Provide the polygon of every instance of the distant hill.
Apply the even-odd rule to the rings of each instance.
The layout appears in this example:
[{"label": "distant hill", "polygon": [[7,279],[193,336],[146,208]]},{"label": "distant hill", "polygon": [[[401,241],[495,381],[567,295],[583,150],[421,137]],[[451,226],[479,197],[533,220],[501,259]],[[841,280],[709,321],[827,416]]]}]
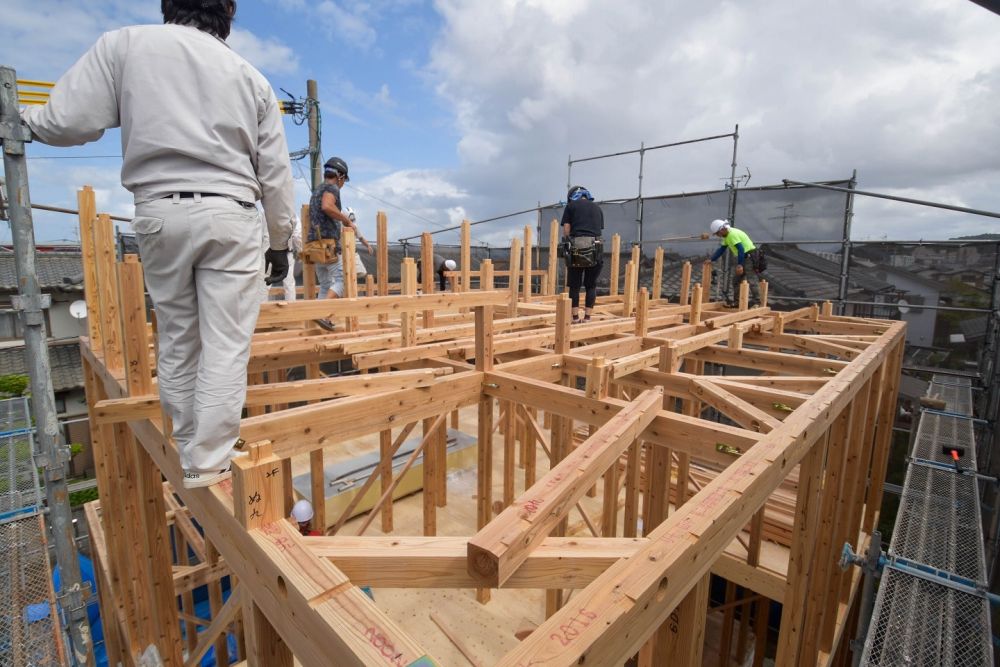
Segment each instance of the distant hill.
[{"label": "distant hill", "polygon": [[956,237],[948,240],[955,240],[959,241],[972,240],[1000,241],[1000,234],[992,233],[986,233],[970,236]]}]

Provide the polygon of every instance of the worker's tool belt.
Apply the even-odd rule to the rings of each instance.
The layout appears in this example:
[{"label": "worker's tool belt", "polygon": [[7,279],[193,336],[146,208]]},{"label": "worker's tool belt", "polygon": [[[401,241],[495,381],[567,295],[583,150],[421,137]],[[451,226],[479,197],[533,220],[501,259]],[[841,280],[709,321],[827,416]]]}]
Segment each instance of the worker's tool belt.
[{"label": "worker's tool belt", "polygon": [[586,236],[575,236],[568,241],[565,255],[568,267],[575,268],[591,268],[598,265],[602,261],[603,251],[603,241],[600,237]]},{"label": "worker's tool belt", "polygon": [[747,254],[748,265],[753,269],[755,273],[760,274],[764,272],[767,268],[767,258],[763,246],[759,246]]},{"label": "worker's tool belt", "polygon": [[339,255],[338,248],[338,241],[335,239],[320,239],[311,241],[304,244],[302,255],[303,261],[310,263],[316,263],[329,264],[337,261]]},{"label": "worker's tool belt", "polygon": [[303,248],[302,257],[303,263],[314,263],[329,264],[337,261],[339,254],[339,243],[338,239],[323,238],[321,229],[318,224],[312,224],[311,227],[313,234],[316,238],[305,243]]}]

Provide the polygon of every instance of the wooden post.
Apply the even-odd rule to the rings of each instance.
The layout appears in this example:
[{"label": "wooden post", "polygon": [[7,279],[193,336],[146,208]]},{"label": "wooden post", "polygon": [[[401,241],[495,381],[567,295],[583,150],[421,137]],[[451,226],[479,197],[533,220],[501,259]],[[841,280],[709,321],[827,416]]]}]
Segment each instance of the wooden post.
[{"label": "wooden post", "polygon": [[[389,247],[387,214],[383,211],[378,211],[376,216],[377,252],[376,268],[377,290],[378,296],[387,296],[389,292]],[[378,320],[381,324],[388,321],[388,314],[379,314]]]},{"label": "wooden post", "polygon": [[558,267],[558,255],[560,235],[559,230],[559,224],[557,220],[553,219],[550,224],[549,243],[548,270],[546,281],[546,290],[545,294],[552,295],[556,294]]},{"label": "wooden post", "polygon": [[693,325],[700,324],[701,318],[702,304],[704,303],[702,286],[700,283],[696,283],[694,287],[693,294],[689,317],[689,323]]},{"label": "wooden post", "polygon": [[[477,488],[477,528],[482,529],[492,520],[492,467],[493,399],[484,393],[478,405],[478,431]],[[493,306],[480,306],[475,309],[475,359],[477,371],[488,371],[493,369]],[[490,600],[490,589],[481,588],[477,590],[477,600],[484,604]]]},{"label": "wooden post", "polygon": [[[273,455],[270,441],[250,444],[247,456],[233,459],[233,504],[237,520],[247,530],[257,529],[284,519],[283,499],[284,495],[281,459]],[[249,667],[289,667],[293,664],[291,651],[251,597],[246,594],[243,606],[243,620],[247,653],[246,657]]]},{"label": "wooden post", "polygon": [[807,590],[812,546],[818,526],[816,520],[819,509],[820,478],[826,440],[815,443],[802,461],[792,537],[792,545],[788,566],[788,583],[783,601],[782,616],[775,664],[781,667],[797,665],[804,621],[805,594]]},{"label": "wooden post", "polygon": [[654,268],[652,282],[652,298],[654,301],[661,299],[663,270],[664,252],[663,248],[659,246],[655,250]]},{"label": "wooden post", "polygon": [[745,280],[740,283],[738,302],[738,309],[741,311],[746,311],[749,307],[749,282]]},{"label": "wooden post", "polygon": [[[142,445],[128,432],[127,445],[134,450],[137,502],[140,510],[141,536],[146,568],[143,584],[150,588],[154,627],[158,634],[158,644],[164,664],[181,666],[183,661],[177,602],[174,592],[170,543],[165,517],[162,478],[159,470]],[[152,394],[152,374],[149,362],[149,347],[147,335],[144,287],[142,269],[136,255],[127,255],[124,262],[118,264],[126,359],[126,382],[130,397]]]},{"label": "wooden post", "polygon": [[378,295],[386,297],[389,293],[389,271],[388,267],[389,253],[388,226],[387,214],[383,211],[378,211],[376,216],[377,230],[377,257],[376,274],[378,286]]},{"label": "wooden post", "polygon": [[645,337],[648,332],[649,300],[649,294],[644,286],[640,291],[638,297],[638,305],[636,309],[635,326],[635,335],[639,337]]},{"label": "wooden post", "polygon": [[533,246],[532,231],[531,227],[526,225],[524,228],[524,235],[523,264],[524,270],[523,293],[522,299],[525,303],[530,302],[532,294],[532,254]]},{"label": "wooden post", "polygon": [[273,626],[263,613],[258,605],[247,595],[243,605],[242,613],[246,639],[246,662],[249,667],[292,667],[294,662],[292,653]]},{"label": "wooden post", "polygon": [[509,283],[510,299],[507,316],[516,318],[518,310],[518,304],[521,250],[520,239],[514,237],[511,241],[509,260]]},{"label": "wooden post", "polygon": [[[343,280],[344,289],[343,298],[357,298],[356,255],[355,234],[352,230],[345,227],[342,231],[342,258]],[[358,318],[349,316],[345,321],[345,330],[355,332],[358,328]]]},{"label": "wooden post", "polygon": [[768,297],[768,282],[765,280],[760,280],[759,283],[760,303],[760,307],[767,307]]},{"label": "wooden post", "polygon": [[249,530],[261,528],[284,518],[284,494],[280,459],[273,454],[271,443],[267,441],[253,443],[247,446],[248,456],[235,458],[232,462],[233,480],[233,503],[236,516],[240,523]]},{"label": "wooden post", "polygon": [[626,264],[623,295],[623,301],[622,316],[627,317],[631,317],[634,309],[634,298],[635,294],[632,289],[633,275],[636,270],[636,265],[631,260]]},{"label": "wooden post", "polygon": [[619,292],[618,288],[619,282],[621,239],[619,234],[612,235],[611,252],[610,287],[609,292],[611,296],[617,296]]},{"label": "wooden post", "polygon": [[111,217],[106,214],[98,214],[94,235],[97,267],[102,336],[105,355],[105,365],[113,372],[122,370],[124,365],[123,360],[121,321],[119,310],[121,304],[116,264],[116,250]]},{"label": "wooden post", "polygon": [[87,306],[87,328],[91,348],[97,355],[101,355],[103,351],[103,340],[101,334],[101,313],[99,301],[99,291],[94,230],[96,219],[96,207],[94,191],[89,185],[78,192],[78,201],[81,249],[83,264],[84,289]]},{"label": "wooden post", "polygon": [[[423,232],[421,236],[421,286],[423,294],[432,294],[435,290],[436,268],[434,265],[433,241],[432,236],[429,232]],[[423,312],[422,323],[424,328],[429,328],[433,326],[433,310],[430,309]]]},{"label": "wooden post", "polygon": [[[417,292],[416,273],[416,264],[413,258],[407,257],[402,261],[401,279],[402,285],[401,287],[403,296],[415,296]],[[416,313],[412,311],[406,311],[401,314],[401,347],[409,347],[416,344]]]},{"label": "wooden post", "polygon": [[688,305],[690,293],[691,271],[691,262],[685,261],[682,266],[679,300],[679,305]]},{"label": "wooden post", "polygon": [[139,595],[124,594],[132,589],[137,564],[133,554],[129,552],[131,545],[126,534],[125,521],[126,514],[122,505],[121,476],[118,471],[121,458],[115,455],[115,426],[110,424],[98,425],[94,405],[99,401],[107,398],[107,393],[88,361],[84,359],[83,366],[85,387],[88,400],[89,425],[101,500],[101,522],[106,541],[106,570],[111,590],[103,591],[105,599],[114,604],[125,626],[120,627],[112,615],[105,622],[105,631],[120,632],[121,642],[124,651],[133,656],[145,648],[151,638],[140,636],[139,619]]}]

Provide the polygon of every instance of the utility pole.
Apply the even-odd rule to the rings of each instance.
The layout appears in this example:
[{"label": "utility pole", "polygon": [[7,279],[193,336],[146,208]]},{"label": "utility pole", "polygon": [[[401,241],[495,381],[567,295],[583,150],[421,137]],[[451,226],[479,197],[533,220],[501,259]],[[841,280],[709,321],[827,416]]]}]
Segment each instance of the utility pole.
[{"label": "utility pole", "polygon": [[311,187],[313,191],[323,182],[322,155],[320,129],[321,125],[317,82],[313,80],[307,80],[307,98],[309,141],[309,159],[311,178]]},{"label": "utility pole", "polygon": [[16,73],[9,67],[0,67],[0,131],[6,180],[8,217],[10,221],[18,282],[20,291],[14,306],[21,314],[31,385],[31,400],[41,451],[35,455],[35,464],[43,470],[50,526],[52,530],[57,562],[60,568],[62,589],[61,604],[68,614],[73,656],[79,664],[94,665],[89,626],[73,529],[66,478],[66,465],[69,459],[69,449],[61,442],[50,372],[49,352],[46,339],[44,311],[49,305],[49,298],[41,293],[35,267],[35,244],[24,145],[32,140],[30,130],[21,122],[18,111]]}]

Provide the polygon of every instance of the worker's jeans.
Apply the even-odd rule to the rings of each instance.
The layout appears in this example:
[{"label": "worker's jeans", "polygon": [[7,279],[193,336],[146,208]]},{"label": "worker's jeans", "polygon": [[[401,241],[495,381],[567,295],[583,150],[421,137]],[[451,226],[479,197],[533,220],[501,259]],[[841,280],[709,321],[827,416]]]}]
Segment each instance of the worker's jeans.
[{"label": "worker's jeans", "polygon": [[320,299],[328,298],[329,291],[332,290],[338,298],[343,296],[344,288],[343,281],[342,260],[339,255],[336,261],[328,263],[316,263],[315,266]]},{"label": "worker's jeans", "polygon": [[[344,285],[343,257],[339,255],[337,261],[326,264],[319,263],[315,264],[317,280],[319,287],[319,298],[327,298],[328,290],[332,289],[337,298],[344,297]],[[367,276],[367,271],[360,257],[355,256],[355,279]]]},{"label": "worker's jeans", "polygon": [[247,209],[224,197],[172,198],[138,204],[133,222],[144,268],[146,284],[156,310],[158,330],[158,380],[161,402],[173,425],[173,434],[184,470],[215,471],[226,467],[239,434],[241,414],[245,397],[250,343],[264,292],[262,253],[263,227],[256,208]]}]

